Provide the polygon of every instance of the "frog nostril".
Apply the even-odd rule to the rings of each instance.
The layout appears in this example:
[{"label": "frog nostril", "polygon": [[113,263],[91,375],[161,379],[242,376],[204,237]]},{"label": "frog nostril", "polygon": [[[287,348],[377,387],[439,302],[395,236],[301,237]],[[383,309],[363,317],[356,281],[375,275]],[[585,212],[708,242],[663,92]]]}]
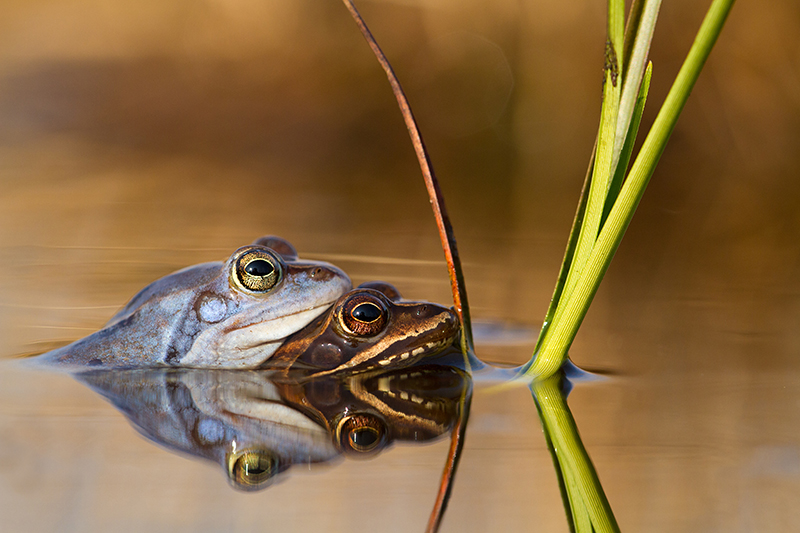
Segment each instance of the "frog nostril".
[{"label": "frog nostril", "polygon": [[421,316],[427,312],[428,308],[428,306],[423,304],[417,309],[416,314],[417,316]]}]

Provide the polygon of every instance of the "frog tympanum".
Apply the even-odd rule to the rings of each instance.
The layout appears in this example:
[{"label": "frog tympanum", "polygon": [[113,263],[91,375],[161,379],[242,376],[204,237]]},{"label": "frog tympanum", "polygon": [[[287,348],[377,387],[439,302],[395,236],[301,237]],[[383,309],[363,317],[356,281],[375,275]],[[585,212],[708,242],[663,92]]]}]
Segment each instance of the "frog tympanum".
[{"label": "frog tympanum", "polygon": [[338,268],[323,262],[299,261],[292,245],[277,237],[263,237],[251,245],[240,248],[224,263],[206,263],[186,268],[153,282],[142,290],[99,331],[72,344],[39,356],[40,361],[75,367],[131,367],[168,366],[222,368],[246,368],[256,366],[269,357],[287,337],[305,326],[326,310],[351,287],[350,279]]},{"label": "frog tympanum", "polygon": [[371,282],[362,285],[344,295],[327,311],[303,329],[293,335],[263,364],[261,368],[281,368],[305,372],[314,376],[360,372],[409,366],[423,358],[436,354],[452,344],[459,331],[458,319],[452,310],[433,303],[404,301],[392,285],[381,282]]}]

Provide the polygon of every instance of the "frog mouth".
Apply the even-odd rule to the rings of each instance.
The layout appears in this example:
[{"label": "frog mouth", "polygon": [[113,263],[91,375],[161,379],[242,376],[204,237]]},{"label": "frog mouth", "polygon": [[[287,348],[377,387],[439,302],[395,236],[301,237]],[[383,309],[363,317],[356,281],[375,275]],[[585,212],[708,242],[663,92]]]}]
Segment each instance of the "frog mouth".
[{"label": "frog mouth", "polygon": [[423,356],[432,355],[441,351],[452,343],[455,337],[451,336],[440,340],[436,340],[429,342],[405,352],[391,355],[377,361],[376,364],[379,367],[384,367],[406,361],[410,364],[417,361]]},{"label": "frog mouth", "polygon": [[336,301],[333,300],[263,321],[231,323],[219,328],[206,330],[198,336],[188,353],[181,360],[181,366],[216,368],[254,368],[270,357],[290,335],[300,330],[320,315]]},{"label": "frog mouth", "polygon": [[402,351],[394,351],[388,348],[385,352],[394,352],[389,355],[375,359],[369,359],[353,364],[353,361],[332,369],[314,373],[311,377],[319,377],[338,373],[357,374],[372,372],[378,372],[391,366],[395,367],[400,366],[404,368],[416,363],[424,357],[432,356],[444,350],[453,343],[455,335],[443,333],[442,337],[421,344],[417,343]]},{"label": "frog mouth", "polygon": [[318,305],[302,309],[267,320],[257,321],[234,327],[227,328],[222,332],[222,336],[232,336],[236,337],[244,335],[253,340],[242,339],[242,342],[236,343],[236,348],[242,350],[257,348],[278,342],[282,343],[286,338],[295,333],[310,323],[335,303],[336,299]]}]

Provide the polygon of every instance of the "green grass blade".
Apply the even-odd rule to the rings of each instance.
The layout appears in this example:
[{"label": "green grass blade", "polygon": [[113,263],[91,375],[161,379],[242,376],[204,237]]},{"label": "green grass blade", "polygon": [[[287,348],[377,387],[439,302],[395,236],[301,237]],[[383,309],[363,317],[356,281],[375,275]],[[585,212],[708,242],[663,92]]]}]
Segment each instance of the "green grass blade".
[{"label": "green grass blade", "polygon": [[604,224],[621,188],[633,150],[644,109],[649,88],[652,71],[652,63],[649,63],[642,81],[633,114],[632,120],[623,146],[615,173],[610,185],[601,225]]},{"label": "green grass blade", "polygon": [[[540,333],[542,346],[546,343],[552,332],[552,328],[563,320],[563,315],[566,308],[565,301],[570,301],[590,256],[599,231],[610,180],[610,168],[615,130],[615,117],[609,116],[617,112],[620,86],[612,87],[610,71],[607,75],[604,92],[603,116],[596,149],[592,174],[588,184],[589,190],[582,222],[578,233],[572,258],[560,296],[552,315],[552,319]],[[560,366],[561,361],[553,361],[547,368],[547,375],[553,374]],[[541,349],[535,351],[536,357],[534,365],[541,360]]]},{"label": "green grass blade", "polygon": [[[611,38],[606,43],[605,73],[600,126],[586,209],[579,233],[573,261],[568,272],[563,294],[568,298],[572,292],[588,259],[599,232],[602,216],[612,174],[612,167],[617,118],[621,93],[621,84],[618,59]],[[559,312],[557,307],[555,321]]]},{"label": "green grass blade", "polygon": [[598,284],[617,248],[650,179],[689,95],[733,5],[734,0],[714,0],[703,22],[693,45],[632,167],[628,177],[621,190],[618,201],[613,206],[590,259],[591,266],[589,270],[599,273]]},{"label": "green grass blade", "polygon": [[[620,100],[613,157],[611,167],[613,173],[617,174],[621,153],[630,130],[630,126],[640,91],[641,82],[643,77],[651,43],[661,3],[661,0],[646,0],[643,5],[638,27],[633,37],[634,41],[630,57],[623,62],[629,66],[624,72],[624,79],[622,92]],[[606,205],[613,202],[613,198],[607,200]]]},{"label": "green grass blade", "polygon": [[526,365],[526,370],[529,375],[544,376],[552,375],[561,365],[605,273],[639,202],[685,103],[734,3],[734,0],[714,0],[711,5],[688,55],[629,173],[601,231],[588,260],[573,290],[561,299],[553,321],[544,338],[532,364]]},{"label": "green grass blade", "polygon": [[622,63],[624,72],[628,71],[636,34],[639,28],[642,13],[644,5],[644,0],[633,0],[629,12],[626,23],[623,50],[623,58]]},{"label": "green grass blade", "polygon": [[624,0],[608,0],[608,38],[615,50],[615,52],[622,59],[625,23],[624,16],[625,4]]},{"label": "green grass blade", "polygon": [[[607,213],[607,201],[605,197],[609,189],[608,172],[602,178],[606,182],[594,188],[592,219],[588,224],[584,224],[589,195],[591,190],[592,176],[596,169],[597,140],[596,140],[589,166],[581,192],[579,203],[570,233],[564,257],[554,291],[537,340],[537,349],[553,319],[565,287],[567,287],[567,293],[573,288],[576,275],[585,263],[601,224]],[[604,102],[612,102],[621,94],[616,86],[619,75],[619,64],[616,56],[614,42],[619,47],[623,37],[622,29],[624,21],[623,13],[624,2],[609,1],[608,46],[607,50],[605,87],[614,89],[614,91],[604,92]],[[616,111],[613,107],[604,105],[604,114],[605,120],[598,135],[598,139],[603,132],[603,125],[608,124],[609,115],[617,115]],[[610,127],[605,127],[605,141],[606,145],[610,142]],[[606,150],[615,150],[610,146],[605,146]]]},{"label": "green grass blade", "polygon": [[543,339],[546,332],[553,319],[557,307],[561,299],[568,272],[573,261],[574,255],[580,228],[584,217],[592,171],[594,162],[594,156],[596,149],[596,143],[595,143],[585,177],[579,199],[579,203],[573,221],[569,236],[568,241],[552,297],[537,339],[536,347],[534,353]]}]

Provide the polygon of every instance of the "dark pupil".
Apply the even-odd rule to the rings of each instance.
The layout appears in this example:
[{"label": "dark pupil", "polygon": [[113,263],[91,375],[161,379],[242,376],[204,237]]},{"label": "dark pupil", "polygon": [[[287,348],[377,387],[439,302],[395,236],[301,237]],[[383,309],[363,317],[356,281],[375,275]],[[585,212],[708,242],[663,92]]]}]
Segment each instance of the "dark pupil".
[{"label": "dark pupil", "polygon": [[270,475],[273,469],[273,465],[269,457],[266,457],[255,454],[247,454],[240,459],[241,475],[251,478],[251,480]]},{"label": "dark pupil", "polygon": [[245,465],[245,470],[248,475],[257,475],[265,473],[267,471],[267,467],[264,466],[263,461],[259,460],[254,463],[249,463]]},{"label": "dark pupil", "polygon": [[246,273],[253,276],[257,276],[262,277],[270,275],[274,272],[274,266],[268,261],[264,259],[254,259],[247,264],[244,269]]},{"label": "dark pupil", "polygon": [[373,304],[369,303],[364,303],[355,307],[352,312],[352,317],[357,320],[362,322],[369,323],[373,322],[381,316],[382,312],[380,308]]},{"label": "dark pupil", "polygon": [[356,431],[351,435],[351,439],[354,445],[361,448],[368,448],[373,445],[377,442],[378,438],[377,432],[371,429],[364,428]]}]

